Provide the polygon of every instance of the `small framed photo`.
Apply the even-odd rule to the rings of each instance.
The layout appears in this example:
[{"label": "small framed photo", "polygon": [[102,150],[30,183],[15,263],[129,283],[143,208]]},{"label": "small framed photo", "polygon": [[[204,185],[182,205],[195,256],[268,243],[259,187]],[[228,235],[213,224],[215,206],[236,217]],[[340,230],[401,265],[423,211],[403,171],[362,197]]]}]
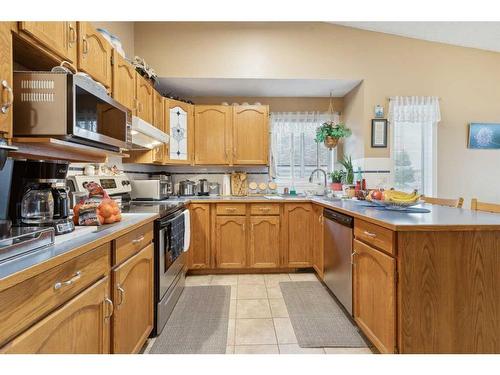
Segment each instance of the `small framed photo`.
[{"label": "small framed photo", "polygon": [[384,107],[380,105],[376,105],[374,109],[374,114],[375,118],[384,118]]},{"label": "small framed photo", "polygon": [[387,119],[372,119],[371,128],[371,148],[387,148],[387,136],[388,130],[387,132],[388,123]]}]

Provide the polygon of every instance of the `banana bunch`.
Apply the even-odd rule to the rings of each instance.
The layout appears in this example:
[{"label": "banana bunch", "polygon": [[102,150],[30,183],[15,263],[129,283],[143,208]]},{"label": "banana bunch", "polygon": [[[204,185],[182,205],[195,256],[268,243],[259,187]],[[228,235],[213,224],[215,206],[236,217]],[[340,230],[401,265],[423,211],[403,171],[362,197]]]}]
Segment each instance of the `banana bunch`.
[{"label": "banana bunch", "polygon": [[411,193],[401,192],[403,191],[391,190],[387,190],[385,191],[384,192],[384,201],[399,204],[409,204],[414,203],[418,201],[420,197],[416,190]]}]

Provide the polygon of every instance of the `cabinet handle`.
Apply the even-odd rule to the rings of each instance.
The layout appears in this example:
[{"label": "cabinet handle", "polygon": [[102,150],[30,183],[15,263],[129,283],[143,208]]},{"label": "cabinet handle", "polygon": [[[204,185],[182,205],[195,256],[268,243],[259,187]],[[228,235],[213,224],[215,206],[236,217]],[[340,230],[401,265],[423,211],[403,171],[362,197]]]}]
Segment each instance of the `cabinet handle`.
[{"label": "cabinet handle", "polygon": [[259,210],[262,211],[268,211],[271,209],[268,207],[260,207]]},{"label": "cabinet handle", "polygon": [[88,52],[88,43],[86,38],[85,37],[82,39],[83,49],[83,54],[87,54]]},{"label": "cabinet handle", "polygon": [[145,235],[140,235],[140,236],[133,240],[132,239],[132,244],[134,244],[134,245],[139,243],[143,241],[145,237],[143,236]]},{"label": "cabinet handle", "polygon": [[237,211],[236,210],[236,208],[226,208],[226,211],[233,212]]},{"label": "cabinet handle", "polygon": [[0,111],[1,113],[6,114],[11,106],[12,106],[14,100],[13,91],[6,80],[2,80],[1,84],[2,88],[2,90],[6,90],[8,94],[8,100],[1,105]]},{"label": "cabinet handle", "polygon": [[358,254],[354,251],[351,255],[351,263],[354,267],[355,265],[355,256]]},{"label": "cabinet handle", "polygon": [[77,271],[74,275],[74,276],[69,279],[65,281],[60,282],[56,282],[54,285],[54,290],[58,290],[62,288],[63,287],[71,285],[75,282],[79,280],[81,277],[81,271]]},{"label": "cabinet handle", "polygon": [[323,215],[319,215],[318,220],[321,225],[323,222]]},{"label": "cabinet handle", "polygon": [[73,24],[70,23],[69,26],[69,45],[71,48],[76,41],[76,31],[73,25]]},{"label": "cabinet handle", "polygon": [[374,238],[376,237],[376,234],[365,230],[363,233],[368,236]]},{"label": "cabinet handle", "polygon": [[109,311],[110,311],[109,315],[108,315],[104,317],[106,321],[110,319],[112,316],[114,312],[114,306],[112,300],[107,297],[106,297],[104,301],[109,307]]},{"label": "cabinet handle", "polygon": [[125,291],[118,283],[117,288],[118,291],[120,296],[119,301],[119,303],[117,303],[117,307],[118,306],[122,305],[125,300]]}]

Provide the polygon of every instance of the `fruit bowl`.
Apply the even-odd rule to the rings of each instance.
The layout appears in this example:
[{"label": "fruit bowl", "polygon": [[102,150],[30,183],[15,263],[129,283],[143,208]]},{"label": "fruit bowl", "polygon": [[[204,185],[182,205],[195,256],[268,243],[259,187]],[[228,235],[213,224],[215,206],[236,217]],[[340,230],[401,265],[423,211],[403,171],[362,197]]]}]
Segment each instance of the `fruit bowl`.
[{"label": "fruit bowl", "polygon": [[371,200],[373,203],[386,208],[388,209],[392,209],[396,210],[399,209],[403,210],[409,207],[411,207],[420,204],[420,202],[419,201],[407,202],[397,202],[389,201],[375,200]]}]

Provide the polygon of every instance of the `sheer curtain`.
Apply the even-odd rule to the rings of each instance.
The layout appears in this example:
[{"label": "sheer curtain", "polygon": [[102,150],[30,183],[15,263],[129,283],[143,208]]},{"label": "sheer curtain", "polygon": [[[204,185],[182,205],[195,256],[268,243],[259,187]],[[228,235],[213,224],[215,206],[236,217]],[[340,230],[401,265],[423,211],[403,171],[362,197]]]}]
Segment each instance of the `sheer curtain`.
[{"label": "sheer curtain", "polygon": [[[314,140],[317,128],[324,122],[330,120],[332,115],[326,112],[271,112],[271,176],[274,177],[279,185],[285,185],[294,186],[298,190],[302,190],[309,185],[308,179],[312,171],[317,168],[322,168],[327,172],[332,170],[335,155],[334,152],[327,149],[321,144],[317,144]],[[333,120],[339,122],[339,114],[333,114]]]},{"label": "sheer curtain", "polygon": [[389,121],[392,127],[393,141],[392,152],[394,179],[394,188],[408,191],[416,188],[420,193],[431,196],[436,193],[436,185],[437,133],[436,128],[441,119],[438,97],[399,96],[390,99],[389,108]]}]

